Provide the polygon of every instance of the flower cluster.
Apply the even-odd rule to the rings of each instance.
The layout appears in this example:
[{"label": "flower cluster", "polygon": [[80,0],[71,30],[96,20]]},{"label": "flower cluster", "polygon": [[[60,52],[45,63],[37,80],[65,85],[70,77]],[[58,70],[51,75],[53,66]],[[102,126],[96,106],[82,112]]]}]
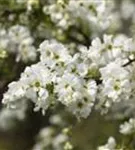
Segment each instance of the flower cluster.
[{"label": "flower cluster", "polygon": [[[0,109],[0,130],[7,130],[16,125],[16,121],[22,121],[29,112],[27,111],[30,106],[34,107],[34,111],[41,111],[44,115],[47,111],[47,115],[41,119],[36,130],[42,126],[42,119],[45,119],[46,127],[42,129],[32,150],[39,150],[47,149],[51,150],[94,149],[100,143],[98,150],[121,150],[134,149],[135,131],[135,39],[135,4],[133,0],[114,1],[108,0],[15,0],[11,1],[0,2],[1,6],[0,13],[0,73],[1,77],[0,84],[0,91],[4,92],[8,83],[8,88],[3,96],[2,103],[7,106]],[[111,129],[111,135],[116,137],[117,141],[111,136],[105,145],[101,145],[106,135],[103,131],[94,133],[94,139],[98,139],[93,142],[90,142],[92,135],[87,135],[86,131],[88,126],[88,130],[92,130],[97,122],[101,122],[100,128],[104,124],[109,128],[101,128],[107,131],[107,136],[111,127],[119,127],[120,136]],[[65,126],[70,128],[73,124],[72,136],[61,132]],[[85,134],[85,139],[80,141],[80,135]],[[108,118],[112,120],[111,125],[107,121]],[[125,122],[119,126],[118,123],[124,120]],[[99,139],[100,134],[105,134],[100,136],[103,139]],[[31,65],[32,61],[36,64]],[[20,71],[22,72],[19,78]],[[81,122],[76,122],[81,119]],[[132,38],[127,37],[130,35]],[[35,48],[39,45],[38,49]],[[32,103],[35,105],[30,105]]]},{"label": "flower cluster", "polygon": [[52,22],[56,23],[57,26],[60,27],[65,30],[71,26],[74,25],[78,25],[76,24],[79,20],[79,24],[81,22],[87,22],[89,27],[93,28],[93,31],[95,26],[101,29],[105,29],[108,28],[111,23],[113,19],[113,15],[110,13],[112,12],[114,3],[106,0],[103,0],[100,2],[92,0],[90,1],[82,1],[76,0],[78,1],[69,0],[68,2],[59,0],[55,3],[49,4],[43,8],[44,13],[50,15]]},{"label": "flower cluster", "polygon": [[73,148],[73,144],[72,146],[70,139],[69,139],[71,132],[71,128],[69,127],[64,128],[66,127],[64,127],[66,123],[65,120],[63,120],[62,116],[60,114],[56,114],[51,116],[49,121],[51,125],[40,130],[39,135],[37,137],[37,142],[34,146],[32,150],[40,150],[38,149],[42,150],[46,149],[51,148],[51,150],[72,150]]},{"label": "flower cluster", "polygon": [[99,38],[94,39],[89,49],[83,46],[78,47],[79,51],[73,55],[71,55],[69,50],[63,45],[55,41],[44,41],[40,46],[38,50],[40,53],[40,61],[36,64],[26,68],[24,72],[22,73],[19,81],[9,84],[9,90],[4,94],[3,103],[9,105],[9,107],[15,107],[17,101],[24,97],[32,100],[35,104],[35,109],[36,111],[42,108],[43,112],[51,106],[59,102],[66,106],[70,111],[78,117],[82,117],[86,118],[90,113],[93,106],[96,105],[101,108],[103,104],[108,109],[111,105],[111,104],[116,102],[128,100],[132,96],[134,96],[131,91],[134,91],[134,86],[132,86],[134,79],[131,72],[134,67],[132,66],[126,67],[126,65],[131,58],[134,59],[134,47],[132,39],[126,37],[121,35],[116,37],[112,37],[111,35],[105,35],[103,38],[103,44]]},{"label": "flower cluster", "polygon": [[30,33],[29,29],[27,27],[19,25],[15,25],[11,27],[8,30],[4,29],[0,29],[0,49],[7,51],[10,53],[15,53],[16,57],[16,62],[20,61],[21,60],[25,62],[30,61],[34,61],[36,58],[36,54],[37,56],[36,50],[33,44],[34,40],[31,36]]},{"label": "flower cluster", "polygon": [[50,147],[51,147],[52,150],[63,150],[64,147],[64,150],[66,150],[67,148],[65,147],[69,147],[68,148],[68,150],[72,150],[72,146],[68,141],[67,143],[68,139],[68,136],[66,134],[62,133],[57,134],[54,128],[49,127],[45,127],[47,128],[42,129],[39,134],[39,142],[34,146],[33,150],[39,150],[39,149],[41,150],[46,149]]},{"label": "flower cluster", "polygon": [[94,103],[97,89],[96,83],[94,80],[90,79],[86,81],[84,77],[80,75],[79,70],[80,69],[76,70],[77,61],[79,61],[79,58],[72,57],[64,46],[54,41],[48,42],[50,41],[44,41],[40,46],[39,50],[41,54],[40,60],[42,60],[40,62],[30,67],[26,67],[25,71],[22,74],[20,80],[17,82],[13,82],[9,85],[9,89],[5,95],[4,96],[3,103],[7,104],[13,108],[16,103],[14,102],[21,98],[25,97],[32,100],[36,105],[35,110],[39,110],[42,107],[43,111],[47,109],[52,103],[55,103],[59,101],[63,104],[67,106],[74,114],[79,116],[86,117],[88,116]]}]

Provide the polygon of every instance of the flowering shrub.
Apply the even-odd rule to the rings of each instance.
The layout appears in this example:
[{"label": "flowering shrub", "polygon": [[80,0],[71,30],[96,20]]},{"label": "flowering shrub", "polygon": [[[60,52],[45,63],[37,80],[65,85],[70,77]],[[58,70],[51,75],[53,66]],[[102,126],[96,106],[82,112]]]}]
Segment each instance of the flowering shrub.
[{"label": "flowering shrub", "polygon": [[[134,37],[135,17],[135,2],[126,0],[117,2],[118,1],[101,0],[103,1],[93,0],[49,0],[12,0],[10,1],[6,0],[0,3],[0,13],[1,17],[0,22],[0,69],[1,80],[0,89],[2,89],[2,101],[3,107],[0,112],[0,128],[5,131],[12,129],[17,125],[16,121],[20,122],[25,121],[32,107],[32,114],[37,115],[33,112],[42,112],[41,114],[47,123],[42,130],[40,124],[38,127],[41,131],[35,134],[36,140],[31,147],[32,150],[125,150],[131,150],[135,149],[134,143],[135,137],[135,116],[134,114],[135,108],[135,41]],[[96,127],[103,129],[107,134],[93,132],[90,127],[88,121]],[[90,138],[83,131],[87,127],[87,134],[91,132],[101,138],[96,138],[96,142],[93,143],[94,137]],[[117,131],[112,132],[110,127],[108,131],[106,122],[110,122]],[[99,118],[99,123],[90,121],[95,118]],[[84,136],[88,144],[84,142],[80,142]],[[79,124],[83,126],[82,130],[78,129]],[[101,127],[103,122],[105,128]],[[82,135],[76,136],[78,132]],[[108,142],[104,145],[107,140],[108,135]]]}]

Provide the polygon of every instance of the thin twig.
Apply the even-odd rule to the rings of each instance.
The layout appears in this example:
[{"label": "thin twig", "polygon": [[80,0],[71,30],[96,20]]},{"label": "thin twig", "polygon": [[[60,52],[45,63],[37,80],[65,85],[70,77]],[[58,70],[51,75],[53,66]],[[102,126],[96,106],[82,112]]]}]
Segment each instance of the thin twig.
[{"label": "thin twig", "polygon": [[128,62],[123,65],[122,66],[122,67],[126,67],[127,66],[133,62],[135,61],[135,58],[131,60],[128,61],[130,62]]}]

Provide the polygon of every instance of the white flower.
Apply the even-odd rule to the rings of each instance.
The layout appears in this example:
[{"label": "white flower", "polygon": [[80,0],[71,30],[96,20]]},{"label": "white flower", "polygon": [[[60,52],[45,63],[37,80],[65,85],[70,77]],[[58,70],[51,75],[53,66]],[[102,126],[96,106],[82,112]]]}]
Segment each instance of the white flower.
[{"label": "white flower", "polygon": [[5,104],[6,104],[10,107],[12,108],[16,108],[16,106],[15,102],[18,103],[15,101],[19,101],[18,100],[23,98],[25,94],[25,91],[27,87],[24,82],[13,82],[8,85],[9,89],[4,95],[3,98],[2,102]]},{"label": "white flower", "polygon": [[105,67],[100,69],[101,77],[103,84],[102,82],[102,86],[103,94],[109,98],[111,98],[113,102],[114,101],[127,100],[131,94],[131,84],[129,80],[129,72],[124,68],[114,62],[113,62],[109,64]]},{"label": "white flower", "polygon": [[21,60],[25,62],[32,61],[36,60],[36,57],[37,55],[35,47],[33,45],[34,39],[31,37],[29,29],[27,27],[19,25],[15,25],[11,27],[10,27],[7,33],[8,39],[9,41],[7,51],[11,52],[16,54],[16,60],[17,62]]},{"label": "white flower", "polygon": [[29,61],[28,60],[32,61],[36,60],[36,56],[37,56],[35,47],[30,45],[26,45],[22,43],[21,43],[18,48],[18,54],[16,60],[17,62],[21,59],[25,62]]},{"label": "white flower", "polygon": [[45,110],[49,107],[50,103],[49,98],[49,92],[45,89],[41,88],[38,93],[38,98],[36,103],[34,104],[36,105],[34,110],[37,111],[41,109],[42,108],[43,109],[43,113],[45,113]]},{"label": "white flower", "polygon": [[63,77],[58,79],[56,87],[56,93],[58,93],[58,99],[62,104],[66,105],[69,110],[78,117],[83,117],[85,118],[90,114],[92,106],[94,105],[96,95],[97,87],[95,81],[91,81],[91,80],[86,84],[84,79],[73,74],[67,73],[66,73],[62,76]]},{"label": "white flower", "polygon": [[51,103],[51,100],[49,100],[49,92],[47,88],[47,85],[52,83],[53,79],[53,78],[50,72],[45,66],[40,63],[36,63],[38,64],[33,65],[30,67],[26,67],[25,71],[22,74],[20,80],[17,82],[11,82],[13,83],[9,84],[9,88],[7,92],[4,94],[3,103],[9,105],[9,107],[16,107],[16,106],[17,101],[21,101],[19,100],[25,97],[33,101],[35,104],[35,109],[36,111],[40,109],[40,107],[43,111],[47,109]]},{"label": "white flower", "polygon": [[[84,46],[78,46],[79,51],[71,56],[69,52],[67,47],[55,41],[45,41],[41,43],[39,48],[40,54],[40,61],[36,64],[26,68],[22,74],[19,80],[16,84],[18,86],[17,90],[9,86],[9,90],[5,94],[2,102],[10,106],[15,107],[15,102],[24,97],[31,100],[35,103],[35,109],[37,112],[40,108],[44,112],[50,107],[52,103],[61,103],[71,112],[79,118],[80,117],[86,118],[90,113],[94,105],[100,109],[104,105],[108,109],[112,104],[116,102],[128,100],[132,96],[134,96],[134,77],[133,66],[127,67],[122,63],[128,61],[129,57],[133,60],[134,55],[131,44],[133,44],[132,40],[126,37],[120,36],[114,37],[111,35],[104,35],[103,42],[98,38],[92,41],[92,46],[88,49]],[[26,45],[32,42],[30,38],[24,42]],[[121,45],[124,39],[126,39],[125,44]],[[96,98],[97,100],[95,104]]]},{"label": "white flower", "polygon": [[100,69],[100,70],[102,78],[103,79],[113,78],[116,79],[122,79],[120,80],[125,79],[129,76],[129,73],[125,68],[120,66],[120,65],[115,62],[112,62],[110,63],[107,65],[105,65],[107,66]]},{"label": "white flower", "polygon": [[[75,1],[70,0],[68,5],[67,7],[69,11],[76,19],[78,17],[83,20],[81,21],[86,21],[91,25],[97,26],[103,29],[105,29],[109,26],[110,22],[110,12],[112,9],[109,5],[109,3],[106,1],[99,1],[101,2],[92,0],[90,1],[79,1],[73,2]],[[113,3],[111,4],[110,5],[114,4]],[[103,25],[104,22],[104,27]],[[109,15],[107,15],[108,13]]]},{"label": "white flower", "polygon": [[52,21],[53,22],[57,25],[55,26],[61,27],[61,29],[66,30],[72,25],[74,25],[76,26],[77,21],[78,23],[78,17],[80,21],[83,22],[87,23],[89,29],[92,30],[92,31],[94,35],[97,31],[97,29],[104,30],[108,28],[114,20],[114,17],[112,17],[113,12],[112,11],[114,7],[114,2],[111,1],[111,5],[109,0],[109,2],[105,0],[99,1],[89,0],[91,1],[77,1],[69,0],[67,3],[63,2],[50,3],[50,4],[46,6],[46,5],[44,6],[43,11],[45,14],[49,15]]},{"label": "white flower", "polygon": [[65,30],[66,29],[67,29],[70,24],[70,21],[68,20],[68,16],[66,8],[66,6],[64,3],[65,8],[64,9],[60,3],[56,3],[46,6],[44,6],[43,11],[44,13],[50,15],[51,20],[55,23],[56,23],[57,26],[60,27]]},{"label": "white flower", "polygon": [[67,135],[63,133],[57,133],[57,130],[55,128],[51,127],[45,127],[47,128],[43,128],[40,132],[38,136],[39,140],[35,145],[34,144],[33,150],[37,150],[41,149],[39,150],[47,149],[51,147],[54,150],[63,150],[64,143],[66,143],[69,139]]},{"label": "white flower", "polygon": [[115,150],[116,146],[116,142],[114,138],[113,137],[109,137],[107,144],[103,145],[104,146],[100,146],[99,145],[98,150]]},{"label": "white flower", "polygon": [[10,37],[12,42],[16,44],[19,44],[21,41],[30,36],[30,32],[29,32],[28,28],[20,25],[14,25],[16,26],[11,26],[13,27],[9,28],[9,37]]},{"label": "white flower", "polygon": [[92,61],[94,63],[101,67],[113,61],[118,61],[118,60],[122,63],[120,64],[124,64],[128,57],[130,57],[134,52],[135,46],[133,41],[134,40],[123,35],[118,35],[115,37],[114,37],[111,35],[104,35],[103,38],[103,44],[99,38],[95,38],[92,42],[92,44],[89,49],[89,57]]},{"label": "white flower", "polygon": [[20,101],[16,102],[16,107],[15,109],[7,108],[2,108],[0,112],[0,123],[1,121],[0,126],[0,128],[5,130],[9,130],[16,125],[16,120],[20,120],[18,121],[24,120],[28,104],[27,103],[26,99],[21,99]]},{"label": "white flower", "polygon": [[[51,101],[49,101],[49,92],[47,88],[47,85],[52,83],[53,79],[53,77],[51,73],[43,64],[39,63],[40,64],[32,65],[31,67],[27,67],[21,77],[21,81],[24,82],[26,82],[29,87],[28,88],[26,91],[26,97],[31,99],[35,104],[36,105],[34,110],[36,111],[40,109],[41,107],[44,110],[46,110],[49,106],[51,103]],[[55,74],[54,75],[55,77]]]},{"label": "white flower", "polygon": [[13,25],[15,26],[11,26],[8,30],[2,28],[1,30],[0,28],[0,49],[5,50],[10,53],[14,53],[16,56],[16,62],[20,61],[21,60],[25,62],[31,61],[35,61],[36,59],[37,53],[35,48],[33,44],[34,40],[31,36],[28,28],[24,26],[18,25]]},{"label": "white flower", "polygon": [[122,34],[118,35],[117,35],[114,40],[114,45],[115,47],[119,47],[125,52],[134,52],[135,50],[135,46],[134,42],[132,38],[128,38],[126,35]]},{"label": "white flower", "polygon": [[68,52],[66,48],[61,44],[55,41],[44,41],[44,42],[40,44],[40,46],[39,50],[41,54],[40,58],[41,62],[45,63],[45,64],[51,68],[55,69],[56,65],[62,65],[61,67],[67,64],[71,58],[71,57]]},{"label": "white flower", "polygon": [[20,80],[24,81],[22,82],[27,82],[27,83],[29,86],[30,87],[34,88],[37,92],[38,90],[38,88],[43,87],[47,86],[45,85],[49,83],[50,83],[52,79],[52,75],[48,69],[41,63],[38,63],[29,67],[26,67],[25,71],[23,71],[25,72],[21,74],[21,76]]},{"label": "white flower", "polygon": [[77,100],[72,98],[74,93],[78,91],[76,90],[81,90],[81,88],[82,88],[84,84],[84,80],[73,74],[65,73],[62,77],[58,78],[56,88],[56,93],[58,93],[59,97],[58,99],[63,103],[68,106],[68,104],[69,106],[71,102],[75,100],[75,101]]},{"label": "white flower", "polygon": [[123,135],[128,135],[134,133],[135,131],[135,119],[134,118],[130,118],[128,122],[127,121],[123,124],[120,125],[120,133],[125,134]]}]

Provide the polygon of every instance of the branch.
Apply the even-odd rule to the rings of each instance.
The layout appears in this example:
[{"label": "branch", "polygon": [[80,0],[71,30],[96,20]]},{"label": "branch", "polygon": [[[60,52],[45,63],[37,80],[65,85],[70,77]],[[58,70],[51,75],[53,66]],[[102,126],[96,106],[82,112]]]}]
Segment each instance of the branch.
[{"label": "branch", "polygon": [[135,61],[135,58],[131,60],[129,58],[129,62],[128,62],[121,66],[124,67],[125,67],[129,65],[133,62]]}]

